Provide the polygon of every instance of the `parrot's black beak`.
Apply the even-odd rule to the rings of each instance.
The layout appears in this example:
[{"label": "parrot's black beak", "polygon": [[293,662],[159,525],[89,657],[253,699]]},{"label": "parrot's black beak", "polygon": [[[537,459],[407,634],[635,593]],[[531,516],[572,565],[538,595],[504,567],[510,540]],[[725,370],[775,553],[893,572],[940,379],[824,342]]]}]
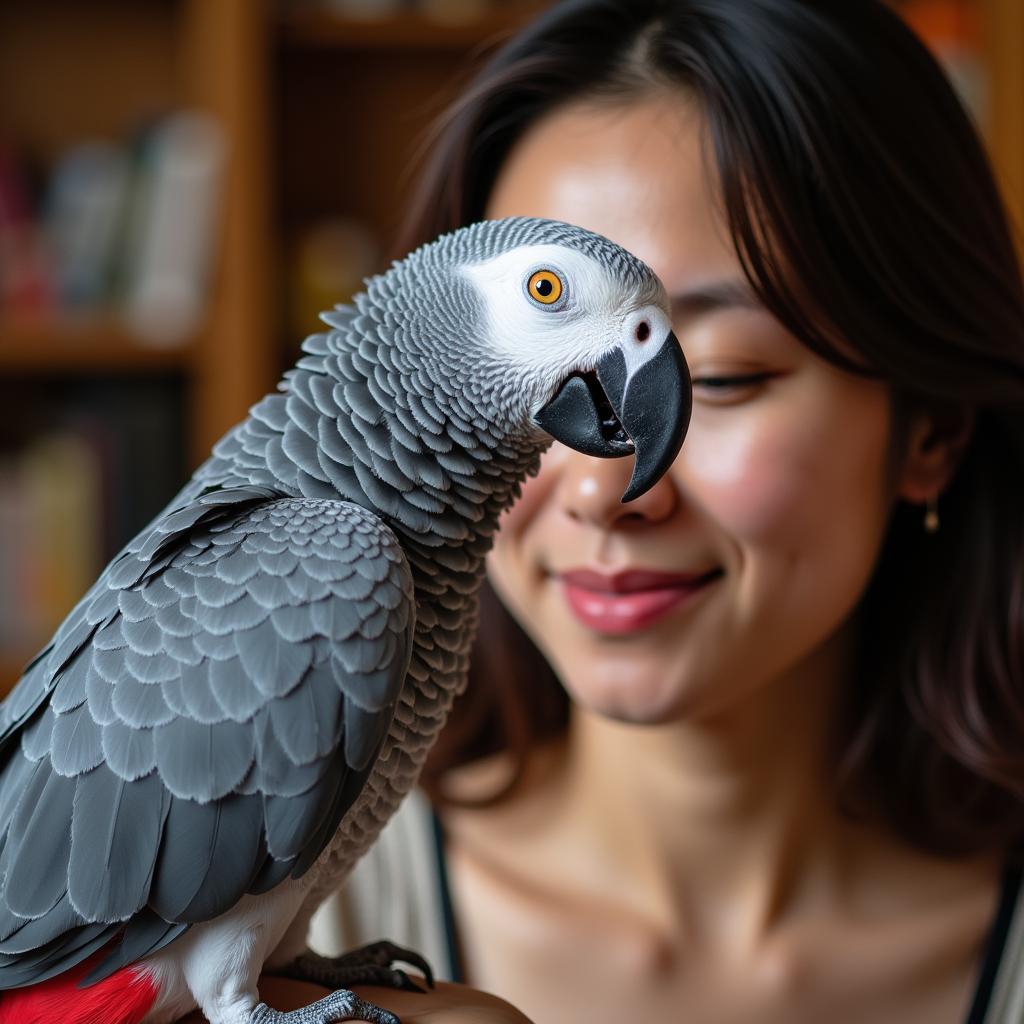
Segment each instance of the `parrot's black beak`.
[{"label": "parrot's black beak", "polygon": [[629,373],[622,349],[614,349],[599,361],[594,371],[571,375],[546,405],[535,416],[536,423],[552,437],[575,450],[598,457],[612,458],[635,454],[633,473],[621,501],[627,502],[645,493],[665,474],[681,448],[689,422],[692,400],[688,369],[676,337],[670,331],[656,355]]}]

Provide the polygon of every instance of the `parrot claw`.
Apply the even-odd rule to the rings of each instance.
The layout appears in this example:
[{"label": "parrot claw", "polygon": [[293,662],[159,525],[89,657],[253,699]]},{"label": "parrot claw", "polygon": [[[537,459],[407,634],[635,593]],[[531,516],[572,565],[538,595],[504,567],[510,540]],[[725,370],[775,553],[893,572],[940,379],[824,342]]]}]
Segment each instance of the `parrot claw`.
[{"label": "parrot claw", "polygon": [[422,986],[405,972],[399,969],[392,969],[390,973],[392,980],[393,987],[400,990],[415,992],[422,994],[426,994],[428,989]]},{"label": "parrot claw", "polygon": [[[337,958],[334,962],[348,966],[376,965],[382,967],[389,967],[393,962],[398,961],[409,965],[422,972],[428,988],[434,988],[433,972],[427,960],[415,951],[405,948],[386,940],[383,940],[366,945]],[[408,979],[404,972],[396,971],[396,975],[402,975]]]},{"label": "parrot claw", "polygon": [[337,957],[330,958],[308,951],[274,973],[296,980],[312,982],[323,986],[347,989],[355,985],[366,984],[422,993],[427,991],[405,972],[392,966],[396,960],[421,970],[428,988],[434,988],[433,973],[428,962],[420,954],[387,941],[379,941]]},{"label": "parrot claw", "polygon": [[247,1024],[334,1024],[345,1021],[363,1021],[372,1024],[401,1024],[399,1018],[390,1012],[363,1000],[349,990],[339,990],[308,1006],[292,1011],[276,1011],[262,1002],[252,1009]]}]

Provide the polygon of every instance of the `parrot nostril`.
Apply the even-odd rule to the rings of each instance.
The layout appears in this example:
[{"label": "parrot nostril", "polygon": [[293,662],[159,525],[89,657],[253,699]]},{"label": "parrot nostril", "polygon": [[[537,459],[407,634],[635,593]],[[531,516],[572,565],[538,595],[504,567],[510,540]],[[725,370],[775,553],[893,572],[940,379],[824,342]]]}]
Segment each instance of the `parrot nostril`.
[{"label": "parrot nostril", "polygon": [[639,325],[637,326],[635,334],[637,341],[643,343],[650,337],[650,327],[647,321],[641,321]]}]

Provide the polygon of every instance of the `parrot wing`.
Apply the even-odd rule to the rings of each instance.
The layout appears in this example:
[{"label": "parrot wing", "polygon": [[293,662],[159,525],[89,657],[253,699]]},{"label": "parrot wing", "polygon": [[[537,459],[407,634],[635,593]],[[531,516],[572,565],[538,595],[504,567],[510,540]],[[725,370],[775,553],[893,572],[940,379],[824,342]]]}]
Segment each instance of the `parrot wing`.
[{"label": "parrot wing", "polygon": [[36,983],[72,967],[120,933],[121,940],[87,980],[97,980],[165,945],[188,927],[229,910],[244,894],[265,892],[290,875],[299,877],[321,853],[363,788],[389,730],[411,655],[415,602],[410,570],[396,537],[379,518],[349,501],[282,498],[262,488],[215,489],[169,516],[113,563],[49,648],[27,671],[4,718],[7,752],[0,779],[0,989]]}]

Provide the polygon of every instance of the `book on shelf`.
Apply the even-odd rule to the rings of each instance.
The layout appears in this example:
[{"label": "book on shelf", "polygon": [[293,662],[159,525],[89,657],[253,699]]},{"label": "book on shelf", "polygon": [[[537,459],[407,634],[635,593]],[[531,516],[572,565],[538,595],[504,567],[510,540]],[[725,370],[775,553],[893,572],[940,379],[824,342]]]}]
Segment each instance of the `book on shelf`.
[{"label": "book on shelf", "polygon": [[126,288],[124,307],[130,325],[140,337],[151,344],[170,345],[184,340],[197,329],[203,316],[218,219],[218,210],[226,153],[226,140],[216,119],[193,110],[173,114],[147,134],[139,148],[134,214],[125,248]]},{"label": "book on shelf", "polygon": [[71,432],[59,431],[37,437],[0,471],[0,563],[3,579],[0,594],[0,649],[28,655],[48,639],[50,633],[94,579],[100,560],[98,464],[87,443]]},{"label": "book on shelf", "polygon": [[[31,423],[26,437],[0,457],[0,662],[10,674],[11,663],[23,664],[47,642],[64,617],[90,587],[105,564],[173,495],[185,478],[180,390],[164,382],[148,380],[126,389],[108,381],[81,385],[53,397],[53,408],[43,413],[44,422]],[[6,403],[14,414],[32,398],[12,394]],[[15,682],[15,678],[0,678],[0,695]]]},{"label": "book on shelf", "polygon": [[219,213],[227,147],[224,133],[216,119],[200,111],[179,110],[154,120],[127,140],[86,140],[68,148],[52,166],[39,198],[34,199],[26,185],[25,160],[10,147],[0,149],[0,314],[18,316],[111,313],[144,344],[172,346],[187,340],[199,327],[205,312],[219,229]]},{"label": "book on shelf", "polygon": [[59,305],[69,309],[100,306],[107,303],[112,293],[119,245],[123,228],[132,176],[130,162],[124,147],[106,142],[91,142],[72,148],[60,160],[53,171],[44,215]]},{"label": "book on shelf", "polygon": [[34,216],[27,170],[13,147],[0,143],[0,308],[7,308],[26,314],[33,314],[48,307],[52,301],[52,283],[48,270],[42,229]]}]

